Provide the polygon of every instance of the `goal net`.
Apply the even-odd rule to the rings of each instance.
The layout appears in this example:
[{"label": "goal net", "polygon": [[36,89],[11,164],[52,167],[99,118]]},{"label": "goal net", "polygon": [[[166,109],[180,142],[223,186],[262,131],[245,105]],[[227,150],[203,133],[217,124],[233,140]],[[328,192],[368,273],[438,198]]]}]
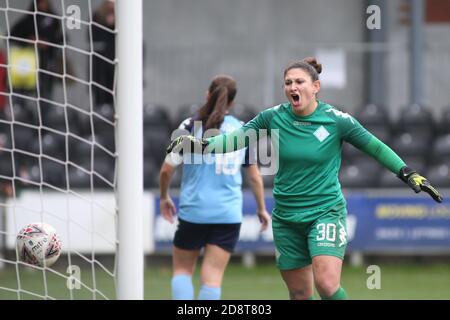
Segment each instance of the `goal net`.
[{"label": "goal net", "polygon": [[[142,298],[140,270],[132,266],[141,265],[142,241],[136,227],[141,225],[139,213],[128,214],[132,210],[140,210],[139,205],[129,203],[141,200],[138,195],[131,199],[124,191],[139,193],[142,163],[133,161],[127,153],[136,154],[136,149],[121,149],[121,141],[134,140],[134,135],[139,135],[139,93],[128,88],[120,89],[121,81],[118,76],[120,68],[127,69],[133,59],[119,49],[130,37],[124,37],[133,27],[138,28],[140,23],[126,23],[127,15],[139,16],[142,9],[141,0],[127,1],[128,8],[122,10],[124,1],[96,0],[0,0],[0,299],[91,299]],[[26,225],[34,222],[47,223],[54,227],[62,242],[62,254],[53,266],[47,267],[33,266],[20,260],[16,247],[17,232]],[[133,94],[132,106],[138,110],[132,115],[120,112],[121,101],[129,99],[128,94]],[[142,83],[142,76],[136,71],[134,80],[123,71],[120,75],[133,85]],[[122,28],[125,35],[120,39],[120,23],[129,25]],[[141,139],[127,147],[137,148]],[[120,136],[125,130],[129,131],[126,138]],[[127,181],[124,176],[134,177],[134,181]],[[119,48],[116,58],[116,37]],[[134,122],[135,130],[128,128]],[[133,238],[138,244],[133,246]]]}]

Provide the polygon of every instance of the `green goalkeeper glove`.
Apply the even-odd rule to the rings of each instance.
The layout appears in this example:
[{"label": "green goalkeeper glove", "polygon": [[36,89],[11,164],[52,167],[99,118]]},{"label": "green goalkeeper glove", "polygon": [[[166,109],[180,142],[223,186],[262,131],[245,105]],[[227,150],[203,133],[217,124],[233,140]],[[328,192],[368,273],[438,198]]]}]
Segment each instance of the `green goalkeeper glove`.
[{"label": "green goalkeeper glove", "polygon": [[208,144],[208,141],[205,139],[199,139],[193,136],[189,135],[182,135],[172,141],[166,150],[167,155],[172,152],[180,154],[184,152],[193,153],[202,153]]},{"label": "green goalkeeper glove", "polygon": [[424,191],[428,193],[435,201],[440,203],[444,200],[439,193],[430,183],[426,178],[417,173],[417,172],[406,166],[404,166],[400,171],[398,175],[399,178],[410,186],[415,192],[415,193],[419,193],[420,191]]}]

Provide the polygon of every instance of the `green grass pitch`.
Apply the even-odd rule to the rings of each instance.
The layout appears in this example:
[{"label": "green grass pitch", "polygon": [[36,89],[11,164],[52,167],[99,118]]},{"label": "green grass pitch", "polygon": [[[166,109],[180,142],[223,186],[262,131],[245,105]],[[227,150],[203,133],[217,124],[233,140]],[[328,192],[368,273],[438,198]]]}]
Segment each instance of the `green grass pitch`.
[{"label": "green grass pitch", "polygon": [[[367,280],[370,275],[366,271],[368,266],[358,267],[344,266],[342,276],[342,284],[351,299],[450,299],[450,264],[401,264],[379,264],[381,271],[381,289],[367,289]],[[231,263],[225,273],[222,294],[224,300],[238,300],[242,299],[259,300],[269,300],[288,299],[288,294],[284,284],[274,264],[266,263],[258,265],[254,268],[248,269],[237,263]],[[72,290],[72,298],[67,287],[66,279],[49,272],[45,273],[47,286],[44,285],[44,276],[42,271],[35,271],[20,267],[19,273],[22,292],[21,299],[37,299],[41,298],[27,293],[32,292],[45,296],[46,289],[49,296],[59,299],[93,299],[93,292],[85,288]],[[145,299],[170,299],[170,283],[171,273],[169,265],[159,267],[146,267],[144,281]],[[97,272],[94,283],[91,269],[81,269],[81,280],[91,288],[95,287],[109,298],[115,298],[113,279],[105,273]],[[18,288],[17,273],[15,268],[10,267],[0,270],[0,288]],[[17,299],[17,292],[0,289],[0,299]],[[197,272],[194,278],[194,283],[197,293],[198,289],[199,277]],[[96,294],[96,299],[103,299],[102,295]]]}]

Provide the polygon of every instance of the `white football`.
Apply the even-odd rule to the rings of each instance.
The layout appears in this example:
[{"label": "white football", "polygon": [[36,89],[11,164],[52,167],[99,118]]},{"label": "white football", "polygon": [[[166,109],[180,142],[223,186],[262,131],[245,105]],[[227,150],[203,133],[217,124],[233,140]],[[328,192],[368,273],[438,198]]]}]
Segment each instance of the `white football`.
[{"label": "white football", "polygon": [[53,227],[46,223],[32,223],[27,225],[19,231],[16,241],[18,255],[20,260],[26,263],[43,267],[49,267],[55,263],[61,254],[61,242],[58,235]]}]

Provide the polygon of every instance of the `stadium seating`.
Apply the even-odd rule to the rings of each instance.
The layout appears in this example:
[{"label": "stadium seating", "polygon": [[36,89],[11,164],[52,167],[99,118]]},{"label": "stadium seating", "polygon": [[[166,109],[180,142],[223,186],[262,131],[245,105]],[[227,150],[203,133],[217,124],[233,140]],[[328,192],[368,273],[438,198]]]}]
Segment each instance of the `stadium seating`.
[{"label": "stadium seating", "polygon": [[168,112],[169,108],[166,106],[160,105],[146,104],[144,107],[143,113],[144,129],[151,128],[158,128],[163,127],[169,130],[173,126]]},{"label": "stadium seating", "polygon": [[193,116],[194,115],[196,111],[198,111],[201,106],[201,104],[197,104],[193,103],[195,104],[185,104],[181,106],[177,109],[177,113],[174,120],[172,129],[171,131],[175,129],[186,119]]},{"label": "stadium seating", "polygon": [[437,137],[432,147],[431,158],[433,160],[442,159],[440,158],[446,157],[450,157],[450,133],[443,135]]},{"label": "stadium seating", "polygon": [[37,129],[29,127],[24,125],[15,124],[13,125],[14,139],[14,145],[15,149],[18,149],[22,151],[31,152],[39,151],[39,132]]},{"label": "stadium seating", "polygon": [[432,182],[434,186],[442,188],[446,188],[450,187],[450,166],[449,162],[442,162],[442,163],[430,166],[425,173],[425,176]]},{"label": "stadium seating", "polygon": [[388,125],[369,125],[365,126],[365,128],[376,137],[383,142],[387,144],[389,144],[392,138],[391,129]]},{"label": "stadium seating", "polygon": [[413,104],[402,109],[400,113],[400,117],[395,125],[396,130],[395,131],[397,137],[404,133],[407,133],[411,135],[414,141],[418,139],[424,141],[428,144],[436,132],[437,125],[433,118],[430,110],[422,106],[415,104]]},{"label": "stadium seating", "polygon": [[379,183],[379,187],[384,188],[405,188],[405,183],[398,178],[395,174],[388,170],[382,170]]},{"label": "stadium seating", "polygon": [[[41,170],[38,161],[32,161],[31,159],[27,159],[26,163],[20,170],[19,176],[22,179],[21,184],[24,187],[28,187],[33,185],[33,183],[37,183],[35,184],[41,183]],[[33,165],[32,162],[36,162]]]},{"label": "stadium seating", "polygon": [[389,127],[390,122],[389,116],[387,111],[384,107],[374,104],[368,104],[359,109],[355,114],[355,118],[365,127],[371,126],[384,127]]},{"label": "stadium seating", "polygon": [[402,158],[407,165],[408,166],[413,169],[421,173],[423,173],[427,166],[427,156],[425,155],[415,155],[413,156],[407,156]]},{"label": "stadium seating", "polygon": [[101,156],[96,158],[93,164],[93,170],[96,174],[94,177],[94,187],[99,189],[104,188],[106,189],[109,188],[109,184],[113,184],[114,182],[115,169],[114,162],[114,158],[110,157]]},{"label": "stadium seating", "polygon": [[51,129],[59,131],[63,133],[67,132],[66,119],[65,112],[65,108],[47,103],[41,107],[41,113],[42,125]]},{"label": "stadium seating", "polygon": [[413,104],[403,108],[400,113],[401,116],[397,124],[398,128],[402,131],[410,131],[420,129],[433,129],[434,120],[430,111],[426,108],[417,104]]},{"label": "stadium seating", "polygon": [[11,135],[10,130],[6,131],[1,130],[1,129],[7,127],[11,127],[8,125],[6,126],[0,126],[0,154],[6,149],[11,149],[12,147]]},{"label": "stadium seating", "polygon": [[237,104],[231,108],[230,113],[231,114],[235,116],[236,118],[245,123],[249,121],[254,118],[257,114],[257,113],[254,108],[248,105],[241,104]]},{"label": "stadium seating", "polygon": [[90,188],[91,184],[90,177],[87,173],[74,166],[69,166],[69,189],[86,188]]},{"label": "stadium seating", "polygon": [[114,123],[114,108],[108,104],[104,104],[99,107],[94,114],[93,119],[94,131],[95,135],[110,135],[114,136],[114,128],[111,124],[104,120],[105,119],[113,123]]},{"label": "stadium seating", "polygon": [[[66,161],[66,151],[65,136],[48,130],[42,130],[42,154],[52,157],[61,161]],[[40,144],[36,143],[36,145],[38,149]],[[38,152],[39,154],[39,149]]]},{"label": "stadium seating", "polygon": [[369,158],[367,159],[360,159],[352,161],[352,163],[343,165],[339,173],[339,179],[341,183],[342,187],[349,188],[374,188],[378,186],[379,178],[380,165],[373,160]]},{"label": "stadium seating", "polygon": [[367,157],[367,155],[349,143],[343,143],[342,148],[342,152],[343,162],[350,162],[355,159],[358,159],[363,157]]},{"label": "stadium seating", "polygon": [[0,154],[0,175],[9,177],[13,175],[13,170],[12,153],[7,151],[1,151]]},{"label": "stadium seating", "polygon": [[442,134],[450,134],[450,105],[443,109],[443,111],[439,118],[440,118],[440,120],[438,124],[439,133]]},{"label": "stadium seating", "polygon": [[68,132],[79,136],[86,135],[90,135],[94,132],[91,128],[91,118],[89,114],[81,112],[77,109],[71,107],[67,107],[66,111],[68,122],[67,124],[68,128]]},{"label": "stadium seating", "polygon": [[143,175],[144,183],[144,188],[154,188],[158,187],[159,177],[159,169],[155,163],[149,159],[145,159],[143,164],[144,170],[144,177]]},{"label": "stadium seating", "polygon": [[390,146],[400,157],[412,156],[421,155],[427,154],[429,150],[429,142],[430,138],[424,134],[425,135],[421,135],[416,132],[412,131],[405,131],[397,134],[393,139]]},{"label": "stadium seating", "polygon": [[163,161],[165,157],[166,153],[166,147],[170,141],[170,137],[169,133],[166,128],[157,128],[153,129],[149,129],[144,132],[144,155],[145,159],[152,159],[156,163],[160,165]]},{"label": "stadium seating", "polygon": [[51,185],[62,189],[66,189],[66,169],[65,165],[52,160],[45,158],[41,158],[42,168],[42,181]]}]

